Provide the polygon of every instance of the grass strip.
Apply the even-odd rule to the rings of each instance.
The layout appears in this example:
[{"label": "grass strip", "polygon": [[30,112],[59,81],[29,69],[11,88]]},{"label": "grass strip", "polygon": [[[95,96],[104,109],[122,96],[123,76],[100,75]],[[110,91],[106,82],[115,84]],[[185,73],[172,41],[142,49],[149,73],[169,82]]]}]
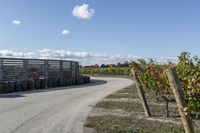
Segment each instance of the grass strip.
[{"label": "grass strip", "polygon": [[[98,103],[97,102],[96,107],[97,107],[109,109],[121,109],[127,111],[131,111],[131,110],[135,111],[139,111],[143,112],[143,107],[141,103],[131,102],[123,102],[107,101],[103,101]],[[154,113],[155,114],[159,113],[160,114],[165,114],[165,107],[164,105],[160,105],[150,104],[149,107],[150,107],[150,111]],[[173,107],[169,107],[169,111],[170,109],[171,113],[176,114],[178,113],[177,109]]]},{"label": "grass strip", "polygon": [[87,127],[89,127],[94,128],[97,132],[98,133],[183,133],[183,127],[180,125],[172,123],[166,123],[155,121],[151,121],[143,119],[133,119],[128,117],[110,116],[100,116],[98,117],[89,117],[85,125]]}]

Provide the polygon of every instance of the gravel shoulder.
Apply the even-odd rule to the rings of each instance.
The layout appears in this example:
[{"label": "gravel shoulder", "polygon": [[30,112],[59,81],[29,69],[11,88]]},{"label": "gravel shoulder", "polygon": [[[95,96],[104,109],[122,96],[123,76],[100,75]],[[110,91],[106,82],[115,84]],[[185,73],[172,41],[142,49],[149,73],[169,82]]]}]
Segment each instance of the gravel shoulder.
[{"label": "gravel shoulder", "polygon": [[92,82],[90,84],[79,86],[58,88],[55,90],[44,90],[27,92],[15,93],[4,95],[0,95],[0,133],[83,133],[83,125],[85,121],[87,116],[94,105],[103,98],[115,91],[116,91],[132,84],[133,82],[132,80],[121,78],[100,78],[96,77],[92,78]]}]

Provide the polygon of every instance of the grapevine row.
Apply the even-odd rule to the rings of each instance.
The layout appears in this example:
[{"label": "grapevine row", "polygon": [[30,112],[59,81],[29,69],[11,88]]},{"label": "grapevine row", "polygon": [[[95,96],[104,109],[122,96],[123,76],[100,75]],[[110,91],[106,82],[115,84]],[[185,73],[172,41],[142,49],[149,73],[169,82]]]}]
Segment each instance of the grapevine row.
[{"label": "grapevine row", "polygon": [[129,64],[129,67],[117,67],[110,65],[110,66],[106,68],[102,67],[98,68],[91,67],[83,68],[81,69],[81,73],[84,74],[117,75],[124,75],[128,76],[131,75],[131,68],[134,68],[137,72],[139,80],[141,86],[146,92],[151,91],[153,90],[158,96],[163,98],[168,101],[174,98],[173,97],[172,91],[170,88],[169,82],[167,76],[165,72],[169,67],[175,67],[181,84],[181,86],[184,90],[184,95],[187,101],[187,106],[184,110],[188,113],[193,113],[198,114],[200,111],[200,60],[197,56],[191,57],[189,52],[183,52],[178,58],[178,62],[175,64],[170,63],[166,64],[159,64],[155,62],[151,59],[147,61],[143,59],[140,59],[136,61]]},{"label": "grapevine row", "polygon": [[177,64],[170,64],[172,63],[167,64],[163,64],[161,65],[156,63],[152,60],[146,61],[141,59],[136,62],[132,62],[132,67],[136,70],[141,87],[147,91],[150,90],[155,90],[156,94],[160,95],[164,98],[168,100],[172,99],[173,98],[172,91],[170,88],[169,82],[165,71],[169,68],[171,67],[175,67],[182,87],[184,91],[184,95],[186,100],[187,100],[187,107],[183,108],[186,113],[193,113],[198,114],[200,111],[200,59],[197,57],[190,57],[190,53],[184,52],[179,56],[178,60],[179,59]]}]

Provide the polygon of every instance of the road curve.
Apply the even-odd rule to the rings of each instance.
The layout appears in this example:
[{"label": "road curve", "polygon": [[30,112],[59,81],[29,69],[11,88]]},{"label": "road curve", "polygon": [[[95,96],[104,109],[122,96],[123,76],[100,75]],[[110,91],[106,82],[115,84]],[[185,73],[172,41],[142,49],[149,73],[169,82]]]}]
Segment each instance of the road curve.
[{"label": "road curve", "polygon": [[[48,90],[36,91],[20,93],[15,93],[4,95],[0,95],[0,133],[82,133],[83,128],[82,127],[88,114],[92,107],[98,101],[109,94],[117,90],[130,85],[133,83],[131,80],[120,78],[92,78],[92,82],[86,85],[70,87],[66,87],[60,88],[56,90]],[[106,81],[106,83],[103,82]]]}]

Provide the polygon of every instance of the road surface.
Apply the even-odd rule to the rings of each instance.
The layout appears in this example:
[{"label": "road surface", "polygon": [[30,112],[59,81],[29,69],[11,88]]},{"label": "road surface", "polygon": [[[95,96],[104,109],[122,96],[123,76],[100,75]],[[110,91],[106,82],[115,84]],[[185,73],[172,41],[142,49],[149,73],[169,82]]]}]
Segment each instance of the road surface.
[{"label": "road surface", "polygon": [[[89,112],[92,108],[92,106],[104,97],[113,92],[124,87],[131,85],[132,81],[127,79],[117,78],[94,78],[90,84],[82,85],[83,86],[66,87],[60,88],[56,90],[47,90],[27,92],[15,93],[4,95],[0,95],[0,133],[82,133],[83,128],[83,124]],[[106,81],[106,83],[103,82]]]}]

